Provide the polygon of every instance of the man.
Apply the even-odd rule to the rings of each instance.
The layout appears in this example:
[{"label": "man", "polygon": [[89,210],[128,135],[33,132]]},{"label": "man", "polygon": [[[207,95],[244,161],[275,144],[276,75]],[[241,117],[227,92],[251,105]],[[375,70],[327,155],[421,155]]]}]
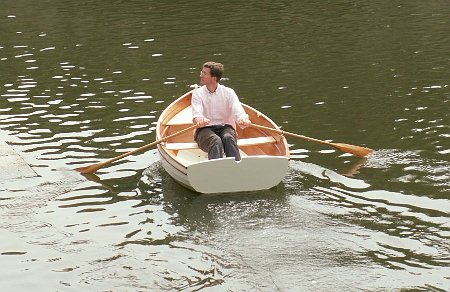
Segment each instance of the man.
[{"label": "man", "polygon": [[192,97],[192,101],[193,121],[198,127],[195,133],[194,138],[200,149],[208,153],[208,159],[213,159],[222,158],[224,152],[227,157],[235,157],[236,162],[241,159],[237,144],[236,123],[241,127],[248,127],[251,123],[240,102],[234,90],[219,83],[224,71],[223,65],[215,62],[208,62],[204,64],[200,74],[200,82],[202,86],[194,91]]}]

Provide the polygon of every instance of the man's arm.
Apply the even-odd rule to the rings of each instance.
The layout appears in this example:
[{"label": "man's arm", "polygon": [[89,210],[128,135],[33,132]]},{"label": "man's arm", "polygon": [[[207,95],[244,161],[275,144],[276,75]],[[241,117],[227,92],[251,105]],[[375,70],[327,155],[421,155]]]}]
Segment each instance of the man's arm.
[{"label": "man's arm", "polygon": [[238,97],[234,91],[233,89],[231,93],[232,95],[231,99],[232,105],[233,106],[231,106],[236,123],[240,126],[245,128],[251,124],[251,122],[249,119],[248,115],[245,111]]},{"label": "man's arm", "polygon": [[203,112],[203,107],[200,96],[194,92],[192,98],[191,102],[193,118],[193,123],[199,127],[204,127],[208,125],[210,121],[210,120],[204,117]]}]

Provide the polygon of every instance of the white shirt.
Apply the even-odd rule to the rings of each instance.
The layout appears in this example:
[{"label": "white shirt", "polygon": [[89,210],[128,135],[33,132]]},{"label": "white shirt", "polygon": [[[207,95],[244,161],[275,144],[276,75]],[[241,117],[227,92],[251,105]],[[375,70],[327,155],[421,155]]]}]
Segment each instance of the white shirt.
[{"label": "white shirt", "polygon": [[191,105],[192,104],[193,119],[202,117],[210,120],[209,125],[221,125],[228,124],[236,128],[236,122],[244,118],[248,118],[248,116],[245,112],[234,90],[221,84],[218,84],[216,91],[211,94],[205,85],[195,90],[192,95]]}]

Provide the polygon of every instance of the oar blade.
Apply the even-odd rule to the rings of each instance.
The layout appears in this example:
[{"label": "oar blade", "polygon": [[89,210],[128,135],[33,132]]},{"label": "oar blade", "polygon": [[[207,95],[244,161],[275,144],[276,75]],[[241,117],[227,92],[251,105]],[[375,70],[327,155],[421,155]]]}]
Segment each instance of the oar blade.
[{"label": "oar blade", "polygon": [[356,156],[363,157],[368,156],[375,151],[369,148],[342,143],[334,143],[321,140],[301,135],[280,130],[267,127],[260,125],[255,124],[251,124],[253,127],[267,130],[295,137],[309,141],[314,142],[320,143],[326,145],[331,146],[343,152],[350,153]]},{"label": "oar blade", "polygon": [[332,143],[331,145],[340,150],[344,152],[350,153],[356,156],[361,157],[365,157],[373,153],[374,151],[375,150],[366,147],[351,145],[352,144],[338,143]]}]

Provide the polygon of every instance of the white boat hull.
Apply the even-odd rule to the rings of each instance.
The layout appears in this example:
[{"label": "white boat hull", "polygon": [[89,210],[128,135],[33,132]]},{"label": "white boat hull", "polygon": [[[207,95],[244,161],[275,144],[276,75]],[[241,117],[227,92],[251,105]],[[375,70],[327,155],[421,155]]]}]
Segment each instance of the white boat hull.
[{"label": "white boat hull", "polygon": [[270,156],[264,155],[243,157],[241,161],[237,161],[233,158],[225,158],[213,160],[206,160],[190,164],[187,168],[184,167],[163,152],[160,152],[161,159],[163,167],[173,179],[182,185],[190,189],[200,193],[217,193],[240,192],[264,190],[269,189],[279,184],[285,175],[290,161],[285,156]]},{"label": "white boat hull", "polygon": [[288,167],[289,162],[286,157],[266,156],[250,156],[248,157],[243,157],[241,161],[235,161],[234,158],[225,158],[201,162],[190,165],[187,169],[187,175],[189,183],[196,191],[203,193],[214,193],[237,192],[265,190],[273,187],[279,184],[285,175]]}]

